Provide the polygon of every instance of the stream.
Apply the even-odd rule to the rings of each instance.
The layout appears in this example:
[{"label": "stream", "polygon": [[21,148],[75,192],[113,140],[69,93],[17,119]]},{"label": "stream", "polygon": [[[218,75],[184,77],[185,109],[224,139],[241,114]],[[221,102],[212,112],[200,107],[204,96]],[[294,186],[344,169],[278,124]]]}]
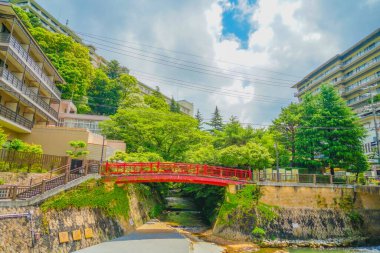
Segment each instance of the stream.
[{"label": "stream", "polygon": [[[211,228],[208,224],[207,221],[200,211],[199,211],[194,203],[192,198],[188,197],[182,196],[180,192],[175,190],[171,190],[166,198],[166,207],[160,218],[161,221],[171,226],[188,232],[192,234],[199,234]],[[332,253],[380,253],[380,246],[375,247],[346,248],[319,249],[305,248],[287,248],[285,250],[291,253],[321,253],[325,252]],[[274,253],[280,249],[268,248],[262,248],[257,251],[251,252],[262,253]],[[214,244],[210,243],[208,244],[212,245]]]}]

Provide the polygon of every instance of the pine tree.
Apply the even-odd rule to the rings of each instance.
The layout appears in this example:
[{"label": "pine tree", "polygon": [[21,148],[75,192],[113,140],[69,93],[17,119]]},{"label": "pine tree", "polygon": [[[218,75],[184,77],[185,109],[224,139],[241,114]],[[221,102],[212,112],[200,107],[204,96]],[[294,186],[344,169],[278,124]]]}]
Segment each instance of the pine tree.
[{"label": "pine tree", "polygon": [[180,108],[179,104],[175,101],[173,97],[172,96],[170,103],[170,110],[171,112],[180,113]]},{"label": "pine tree", "polygon": [[286,107],[281,109],[281,112],[277,119],[273,120],[273,129],[280,133],[280,137],[279,141],[283,143],[286,148],[291,154],[291,159],[290,166],[294,168],[295,162],[296,146],[295,142],[296,138],[296,132],[298,127],[300,123],[300,104],[292,103]]},{"label": "pine tree", "polygon": [[202,129],[203,122],[203,118],[198,108],[195,118],[197,119],[199,126],[199,127],[197,128]]},{"label": "pine tree", "polygon": [[348,169],[352,166],[357,164],[357,160],[362,158],[363,153],[362,146],[362,141],[365,136],[365,129],[359,124],[358,119],[340,96],[333,86],[327,85],[323,85],[320,89],[320,93],[316,96],[306,96],[302,104],[302,109],[300,127],[297,133],[297,139],[296,141],[298,157],[306,164],[321,167],[325,167],[329,168],[332,175],[334,174],[334,168],[341,168]]},{"label": "pine tree", "polygon": [[216,130],[221,131],[223,130],[223,120],[221,115],[220,114],[218,107],[216,106],[215,110],[212,116],[211,122],[207,124],[210,126],[211,126],[211,130],[214,131]]}]

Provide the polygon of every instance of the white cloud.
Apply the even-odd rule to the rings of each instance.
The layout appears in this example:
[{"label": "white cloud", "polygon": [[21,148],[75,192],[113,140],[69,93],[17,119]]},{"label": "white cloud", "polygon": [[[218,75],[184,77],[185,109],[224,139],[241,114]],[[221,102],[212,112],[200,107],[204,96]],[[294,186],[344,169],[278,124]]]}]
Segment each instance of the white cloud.
[{"label": "white cloud", "polygon": [[[250,15],[253,29],[249,37],[248,49],[242,49],[236,37],[222,37],[222,14],[224,9],[233,7],[224,0],[203,0],[185,1],[171,0],[151,1],[113,0],[107,2],[107,11],[104,13],[104,0],[40,0],[39,2],[54,14],[64,18],[69,15],[71,27],[77,30],[119,39],[136,42],[135,46],[147,51],[152,50],[142,46],[144,44],[185,53],[180,54],[159,50],[155,52],[212,66],[213,70],[228,74],[231,78],[222,78],[139,60],[127,56],[98,51],[109,59],[115,58],[128,67],[162,76],[168,76],[194,83],[247,93],[254,93],[255,97],[239,98],[224,96],[201,92],[195,89],[186,89],[175,86],[171,83],[157,80],[147,82],[150,86],[160,85],[163,92],[178,99],[186,99],[194,103],[196,108],[200,109],[205,118],[209,118],[217,104],[226,119],[231,115],[237,115],[243,122],[268,123],[277,115],[281,107],[293,99],[294,90],[278,86],[286,85],[290,86],[329,58],[348,48],[378,27],[378,13],[380,13],[380,0],[359,1],[355,0],[336,1],[326,0],[260,0],[253,6],[249,6],[246,0],[240,0],[236,7],[242,10],[242,15]],[[242,82],[236,72],[245,73],[250,82]],[[286,97],[287,101],[275,99],[274,97]],[[193,57],[188,54],[195,54],[202,57]]]}]

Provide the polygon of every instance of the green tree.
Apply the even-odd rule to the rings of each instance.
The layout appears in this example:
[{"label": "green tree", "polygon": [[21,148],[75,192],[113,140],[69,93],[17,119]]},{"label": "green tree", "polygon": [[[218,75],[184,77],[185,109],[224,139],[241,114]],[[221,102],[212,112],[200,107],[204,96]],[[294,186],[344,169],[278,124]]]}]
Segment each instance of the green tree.
[{"label": "green tree", "polygon": [[230,146],[220,150],[219,159],[219,163],[224,166],[237,167],[247,169],[253,168],[254,169],[261,169],[269,167],[273,164],[273,160],[274,161],[269,152],[268,149],[254,142],[250,142],[245,145],[240,147],[235,145]]},{"label": "green tree", "polygon": [[227,147],[233,145],[241,146],[247,144],[254,136],[254,130],[249,126],[245,128],[239,122],[236,117],[232,116],[227,124],[225,124],[222,130],[223,131],[215,131],[214,133],[216,137],[214,143],[216,147],[220,148]]},{"label": "green tree", "polygon": [[358,119],[340,96],[333,86],[329,85],[321,85],[320,92],[317,96],[306,96],[302,105],[300,127],[296,135],[296,145],[298,157],[303,164],[314,166],[325,167],[330,168],[331,174],[334,174],[334,168],[342,168],[347,169],[354,164],[363,152],[362,147],[362,141],[365,136],[365,130],[359,123]]},{"label": "green tree", "polygon": [[180,108],[179,104],[175,101],[173,97],[172,97],[170,101],[170,111],[176,113],[180,113]]},{"label": "green tree", "polygon": [[195,116],[196,120],[197,119],[199,127],[199,129],[200,129],[204,128],[202,127],[203,123],[203,117],[198,108],[196,115]]},{"label": "green tree", "polygon": [[295,163],[296,149],[296,132],[301,120],[300,108],[300,104],[291,103],[290,105],[286,107],[281,109],[281,113],[273,122],[272,128],[280,134],[279,141],[291,152],[291,156],[290,167],[294,167]]},{"label": "green tree", "polygon": [[181,161],[185,152],[190,149],[193,145],[198,145],[204,137],[205,133],[201,132],[197,127],[197,121],[193,118],[186,115],[176,113],[159,111],[151,108],[136,108],[132,109],[119,109],[115,115],[111,116],[111,120],[100,123],[104,133],[108,138],[112,138],[124,140],[127,145],[127,152],[136,152],[141,147],[148,152],[156,152],[166,160]]},{"label": "green tree", "polygon": [[220,114],[218,107],[216,106],[214,113],[213,113],[211,121],[207,124],[211,127],[211,130],[215,132],[216,130],[218,131],[222,131],[223,127],[223,119],[221,115]]},{"label": "green tree", "polygon": [[169,111],[169,106],[166,102],[164,98],[161,94],[159,95],[157,95],[154,91],[152,95],[145,95],[144,97],[144,101],[147,106],[153,109],[166,112]]},{"label": "green tree", "polygon": [[66,153],[72,158],[79,158],[87,155],[88,153],[89,155],[89,151],[85,150],[87,146],[87,145],[84,141],[78,140],[76,141],[70,141],[69,144],[72,148],[72,150],[67,150]]},{"label": "green tree", "polygon": [[126,68],[121,66],[119,62],[116,60],[112,60],[108,62],[105,68],[104,68],[107,75],[110,79],[115,79],[119,78],[122,74],[128,74],[129,72],[130,71]]},{"label": "green tree", "polygon": [[116,81],[111,79],[106,75],[102,69],[96,69],[95,72],[95,77],[92,81],[90,88],[88,92],[89,98],[89,106],[91,107],[91,111],[96,114],[106,115],[110,115],[116,113],[117,108],[119,105],[121,93],[120,95],[120,87]]},{"label": "green tree", "polygon": [[78,108],[78,112],[87,112],[91,110],[86,103],[88,101],[83,98],[87,95],[87,91],[91,83],[94,73],[94,69],[91,63],[90,58],[89,49],[81,44],[74,41],[74,39],[69,36],[52,32],[47,30],[39,25],[36,18],[33,14],[29,14],[17,7],[14,7],[17,14],[29,30],[32,35],[57,70],[67,83],[57,86],[62,92],[62,98],[67,99],[72,99]]}]

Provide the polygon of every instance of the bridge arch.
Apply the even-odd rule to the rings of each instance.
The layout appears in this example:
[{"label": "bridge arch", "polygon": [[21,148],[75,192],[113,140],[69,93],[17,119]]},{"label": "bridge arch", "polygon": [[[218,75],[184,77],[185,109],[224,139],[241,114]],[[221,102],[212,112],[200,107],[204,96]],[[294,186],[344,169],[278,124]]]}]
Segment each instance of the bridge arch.
[{"label": "bridge arch", "polygon": [[107,163],[103,166],[102,177],[108,180],[115,180],[116,183],[135,183],[158,182],[175,182],[186,183],[203,184],[221,186],[249,184],[253,183],[252,180],[252,172],[249,170],[245,170],[230,168],[197,164],[182,163],[162,162],[128,163]]}]

